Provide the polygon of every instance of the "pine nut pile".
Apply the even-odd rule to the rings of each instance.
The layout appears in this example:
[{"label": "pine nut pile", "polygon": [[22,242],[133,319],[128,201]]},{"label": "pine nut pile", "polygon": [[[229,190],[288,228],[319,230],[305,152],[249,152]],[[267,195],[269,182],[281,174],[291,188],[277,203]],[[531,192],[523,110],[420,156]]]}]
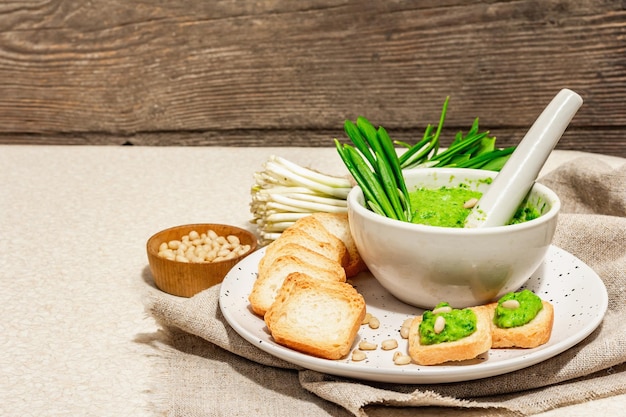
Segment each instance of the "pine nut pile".
[{"label": "pine nut pile", "polygon": [[158,256],[166,259],[189,263],[190,262],[199,263],[216,262],[235,258],[245,254],[251,249],[250,245],[245,245],[241,243],[238,237],[233,235],[223,236],[219,236],[215,231],[211,230],[201,234],[194,230],[186,235],[182,236],[180,240],[172,240],[168,242],[163,242],[159,247]]}]

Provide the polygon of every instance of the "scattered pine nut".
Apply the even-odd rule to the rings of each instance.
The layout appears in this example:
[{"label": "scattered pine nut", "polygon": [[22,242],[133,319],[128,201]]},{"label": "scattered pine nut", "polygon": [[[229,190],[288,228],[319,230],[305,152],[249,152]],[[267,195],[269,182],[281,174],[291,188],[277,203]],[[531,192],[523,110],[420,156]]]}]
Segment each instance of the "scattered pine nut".
[{"label": "scattered pine nut", "polygon": [[366,313],[364,318],[361,323],[362,325],[369,324],[370,321],[372,317],[371,313]]},{"label": "scattered pine nut", "polygon": [[411,323],[412,323],[413,318],[407,318],[403,323],[400,329],[400,335],[403,339],[407,339],[409,335]]},{"label": "scattered pine nut", "polygon": [[394,353],[393,360],[394,364],[399,365],[406,365],[411,363],[411,359],[410,356],[402,354],[402,353],[398,351]]},{"label": "scattered pine nut", "polygon": [[377,344],[362,340],[359,344],[358,346],[360,350],[374,350],[377,348]]},{"label": "scattered pine nut", "polygon": [[380,325],[380,323],[379,319],[373,316],[372,316],[369,321],[368,324],[371,329],[378,329]]},{"label": "scattered pine nut", "polygon": [[400,336],[404,339],[408,339],[408,338],[410,331],[410,327],[403,326],[400,330]]},{"label": "scattered pine nut", "polygon": [[362,351],[357,349],[352,352],[352,361],[362,361],[366,359],[367,357],[367,355]]},{"label": "scattered pine nut", "polygon": [[398,342],[394,339],[387,339],[381,343],[381,349],[386,350],[392,350],[397,348],[398,346]]}]

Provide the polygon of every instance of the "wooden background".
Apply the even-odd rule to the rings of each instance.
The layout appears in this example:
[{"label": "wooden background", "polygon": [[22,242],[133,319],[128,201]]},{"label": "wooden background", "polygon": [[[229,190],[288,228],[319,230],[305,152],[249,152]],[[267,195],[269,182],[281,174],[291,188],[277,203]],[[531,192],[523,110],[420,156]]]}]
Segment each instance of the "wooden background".
[{"label": "wooden background", "polygon": [[263,1],[175,0],[14,0],[0,2],[0,144],[296,146],[331,146],[334,136],[344,140],[343,121],[361,115],[384,127],[397,139],[415,141],[428,123],[437,123],[445,96],[451,96],[443,145],[459,130],[467,130],[477,115],[483,127],[497,136],[499,146],[516,144],[551,98],[562,88],[572,88],[586,100],[561,141],[558,148],[626,156],[626,2],[622,0],[539,0],[497,1],[429,0],[421,1],[267,0]]}]

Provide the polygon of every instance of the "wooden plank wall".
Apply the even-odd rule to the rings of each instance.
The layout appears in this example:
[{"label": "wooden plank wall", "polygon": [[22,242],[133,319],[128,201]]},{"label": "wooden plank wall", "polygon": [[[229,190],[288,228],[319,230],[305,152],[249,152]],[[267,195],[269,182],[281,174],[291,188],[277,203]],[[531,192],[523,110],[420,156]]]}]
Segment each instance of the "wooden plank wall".
[{"label": "wooden plank wall", "polygon": [[622,0],[520,0],[516,1],[410,0],[347,1],[343,0],[254,1],[194,0],[14,0],[0,3],[0,142],[5,144],[295,146],[331,146],[334,136],[344,140],[343,121],[361,115],[386,128],[396,140],[416,141],[428,123],[437,123],[445,96],[451,97],[444,133],[444,144],[459,130],[467,130],[476,116],[483,127],[495,134],[501,147],[517,143],[550,99],[562,88],[572,88],[586,100],[558,147],[626,156],[626,3]]}]

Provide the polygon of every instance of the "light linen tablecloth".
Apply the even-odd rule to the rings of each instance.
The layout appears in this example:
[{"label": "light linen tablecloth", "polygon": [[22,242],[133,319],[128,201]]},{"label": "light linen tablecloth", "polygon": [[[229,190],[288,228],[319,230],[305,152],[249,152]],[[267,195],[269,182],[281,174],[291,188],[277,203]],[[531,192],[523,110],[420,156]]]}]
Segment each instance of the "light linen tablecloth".
[{"label": "light linen tablecloth", "polygon": [[[222,222],[249,228],[249,188],[253,181],[252,176],[273,153],[329,173],[343,173],[334,148],[239,148],[44,146],[0,146],[0,280],[4,284],[0,293],[0,416],[107,416],[220,415],[219,401],[233,400],[241,404],[239,415],[283,415],[287,408],[290,415],[350,415],[346,409],[302,387],[296,371],[264,366],[183,331],[161,340],[160,325],[143,309],[147,293],[162,295],[152,287],[145,250],[146,240],[155,232],[174,225],[201,222]],[[620,415],[626,406],[626,395],[597,394],[594,400],[541,413],[541,417],[604,415]],[[546,173],[578,157],[592,157],[617,169],[625,160],[575,152],[556,151],[547,163]],[[422,415],[484,415],[484,410],[427,407],[417,410]],[[382,415],[392,410],[394,415],[415,415],[416,409],[368,406],[369,415]],[[176,386],[192,387],[188,393],[196,399],[179,405],[184,398]],[[303,380],[309,388],[317,385],[311,373]],[[620,366],[603,371],[607,377],[621,372]],[[541,394],[559,396],[560,386]],[[593,252],[603,252],[611,242],[603,242]],[[594,394],[594,385],[581,384],[588,394]],[[201,390],[208,379],[215,384],[208,390]],[[201,403],[205,414],[191,407]],[[242,344],[237,349],[250,349],[250,345]],[[176,369],[177,362],[187,364]],[[183,301],[169,296],[170,301]]]}]

